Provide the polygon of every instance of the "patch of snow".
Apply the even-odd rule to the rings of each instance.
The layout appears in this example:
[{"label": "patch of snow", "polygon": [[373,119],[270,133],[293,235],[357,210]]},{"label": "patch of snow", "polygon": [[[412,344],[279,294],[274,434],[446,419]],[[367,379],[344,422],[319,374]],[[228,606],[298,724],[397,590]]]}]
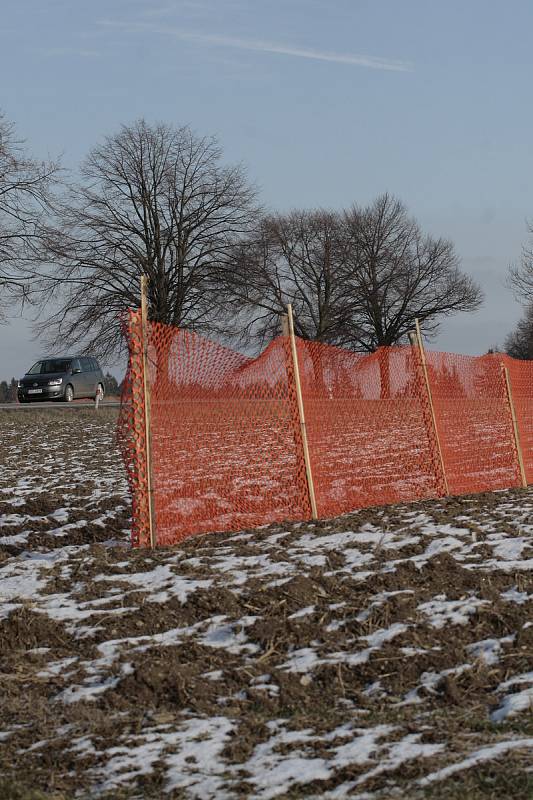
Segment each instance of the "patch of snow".
[{"label": "patch of snow", "polygon": [[78,657],[76,656],[62,659],[54,662],[50,662],[45,669],[37,673],[37,677],[51,677],[59,675],[62,672],[69,666],[74,663],[78,661]]},{"label": "patch of snow", "polygon": [[11,536],[2,536],[0,541],[3,546],[14,545],[20,545],[26,543],[32,531],[27,530]]},{"label": "patch of snow", "polygon": [[533,687],[516,693],[510,694],[504,697],[499,707],[491,713],[491,720],[495,722],[500,722],[510,716],[513,716],[519,712],[527,710],[533,711]]},{"label": "patch of snow", "polygon": [[362,694],[369,697],[378,696],[383,695],[383,689],[381,685],[381,681],[377,680],[372,683],[367,685],[363,691]]},{"label": "patch of snow", "polygon": [[22,604],[10,603],[5,603],[0,606],[0,619],[5,619],[15,610],[23,607]]},{"label": "patch of snow", "polygon": [[423,701],[419,694],[422,689],[429,694],[436,694],[436,688],[446,676],[453,675],[459,675],[465,671],[472,668],[472,664],[464,664],[438,672],[431,671],[422,673],[420,677],[421,682],[420,685],[411,690],[405,695],[404,700],[396,704],[399,706],[422,703]]},{"label": "patch of snow", "polygon": [[430,774],[418,781],[419,785],[425,786],[435,782],[443,780],[456,773],[463,770],[478,766],[480,764],[498,757],[514,749],[533,749],[533,738],[528,738],[500,742],[496,744],[477,750],[465,759]]},{"label": "patch of snow", "polygon": [[168,732],[163,727],[151,729],[133,737],[123,737],[125,743],[106,750],[106,756],[111,756],[105,765],[94,770],[93,774],[104,777],[92,788],[99,794],[112,791],[118,787],[128,784],[140,776],[151,774],[156,762],[163,761],[166,774],[165,792],[182,791],[188,797],[200,800],[212,800],[225,796],[224,789],[226,778],[227,764],[222,761],[221,754],[236,724],[225,717],[184,719],[179,730]]},{"label": "patch of snow", "polygon": [[247,638],[243,631],[236,630],[240,627],[246,627],[251,625],[256,621],[257,617],[251,616],[244,617],[234,622],[222,624],[226,618],[225,616],[214,617],[207,630],[199,640],[204,645],[214,648],[224,648],[228,653],[236,654],[244,652],[249,653],[254,653],[259,651],[259,646],[248,642]]},{"label": "patch of snow", "polygon": [[508,679],[500,684],[498,688],[498,692],[511,686],[526,683],[533,683],[533,671],[530,672],[519,674]]},{"label": "patch of snow", "polygon": [[487,570],[496,568],[505,572],[526,571],[533,571],[533,559],[511,560],[506,560],[490,559],[482,564],[483,568]]},{"label": "patch of snow", "polygon": [[[444,744],[421,744],[418,740],[422,734],[411,734],[396,742],[381,741],[395,730],[394,726],[382,725],[367,729],[353,728],[350,723],[339,727],[323,736],[313,735],[312,730],[285,731],[280,720],[277,725],[272,722],[268,724],[274,734],[269,740],[256,746],[250,759],[238,767],[250,775],[247,779],[255,788],[253,796],[262,800],[269,800],[281,795],[286,796],[291,790],[315,781],[328,780],[339,769],[375,762],[376,766],[352,782],[344,784],[343,794],[336,790],[313,797],[362,797],[365,795],[354,795],[353,789],[384,771],[395,769],[407,760],[433,756],[444,749]],[[306,748],[316,742],[329,747],[331,752],[320,758]],[[337,743],[338,739],[347,741]]]},{"label": "patch of snow", "polygon": [[60,523],[67,522],[69,515],[68,509],[64,508],[59,508],[54,511],[47,516],[53,519]]},{"label": "patch of snow", "polygon": [[202,677],[212,681],[217,681],[222,679],[224,674],[222,670],[214,670],[202,674],[204,675]]},{"label": "patch of snow", "polygon": [[67,704],[76,703],[80,701],[93,701],[100,694],[106,691],[110,688],[114,688],[119,683],[119,677],[111,677],[104,680],[99,680],[96,678],[91,678],[83,685],[73,685],[68,687],[58,694],[56,699]]},{"label": "patch of snow", "polygon": [[359,638],[368,642],[371,648],[379,648],[385,643],[392,640],[394,638],[407,630],[408,626],[402,623],[394,623],[388,628],[384,629],[380,629],[369,635],[361,636]]},{"label": "patch of snow", "polygon": [[[288,731],[281,728],[281,722],[276,726],[275,721],[267,724],[273,732],[271,739],[256,746],[250,758],[239,767],[248,773],[247,781],[254,786],[253,797],[262,800],[268,800],[282,794],[286,794],[290,788],[316,780],[326,780],[332,775],[325,759],[310,757],[297,746],[316,739],[310,730]],[[288,750],[280,754],[279,749],[284,746]],[[276,731],[276,727],[282,729]]]},{"label": "patch of snow", "polygon": [[42,570],[51,569],[59,562],[67,560],[69,556],[69,548],[62,549],[46,553],[31,552],[25,552],[16,559],[2,567],[2,578],[0,584],[0,601],[18,599],[34,599],[38,592],[46,586],[46,578],[39,576]]},{"label": "patch of snow", "polygon": [[464,543],[453,537],[445,537],[436,539],[429,544],[423,555],[428,558],[430,558],[438,554],[445,552],[449,552],[456,549],[461,549],[464,547]]},{"label": "patch of snow", "polygon": [[269,545],[273,545],[277,544],[279,540],[288,536],[291,532],[286,531],[271,535],[264,539],[264,542]]},{"label": "patch of snow", "polygon": [[466,648],[468,652],[472,654],[474,658],[479,658],[487,664],[492,665],[498,663],[501,650],[503,644],[512,643],[515,638],[514,634],[497,639],[495,638],[490,638],[469,644]]},{"label": "patch of snow", "polygon": [[311,615],[315,612],[315,605],[309,606],[301,609],[295,612],[288,617],[288,619],[295,619]]},{"label": "patch of snow", "polygon": [[512,602],[521,605],[525,603],[529,600],[530,595],[526,592],[521,592],[515,587],[514,587],[501,594],[501,598],[509,602]]},{"label": "patch of snow", "polygon": [[308,566],[309,567],[318,567],[325,566],[326,562],[326,555],[314,554],[309,555],[307,554],[301,554],[295,557],[299,562]]},{"label": "patch of snow", "polygon": [[488,605],[489,601],[480,599],[472,596],[462,598],[458,600],[446,600],[446,595],[437,595],[430,601],[421,604],[416,608],[430,618],[429,622],[434,627],[439,629],[448,624],[464,625],[468,622],[468,618],[480,608]]},{"label": "patch of snow", "polygon": [[123,573],[112,575],[101,575],[96,577],[94,581],[111,581],[128,583],[149,594],[148,601],[159,603],[167,602],[172,597],[177,597],[181,603],[185,603],[188,597],[198,589],[210,587],[213,583],[212,579],[204,580],[193,580],[176,574],[167,563],[156,567],[152,570],[147,572]]},{"label": "patch of snow", "polygon": [[355,782],[356,786],[362,784],[382,773],[388,771],[393,771],[407,761],[412,760],[431,757],[444,750],[445,744],[430,744],[420,743],[421,733],[409,734],[399,741],[388,745],[388,751],[379,757],[379,764],[369,772],[359,777]]},{"label": "patch of snow", "polygon": [[291,580],[293,578],[289,577],[284,577],[286,578],[277,579],[267,582],[266,585],[267,588],[275,588],[285,584]]},{"label": "patch of snow", "polygon": [[525,547],[531,546],[531,540],[524,537],[504,537],[506,538],[501,538],[499,542],[491,542],[496,557],[507,561],[521,559],[522,553]]},{"label": "patch of snow", "polygon": [[302,648],[291,652],[289,659],[284,663],[277,668],[290,672],[301,673],[308,672],[321,661],[314,649],[310,648]]},{"label": "patch of snow", "polygon": [[[226,717],[212,717],[208,719],[197,718],[186,721],[182,730],[168,735],[171,745],[177,749],[175,753],[165,756],[167,771],[166,791],[182,790],[186,792],[187,797],[202,799],[223,797],[226,780],[224,776],[227,766],[222,759],[222,753],[234,728],[234,722]],[[163,741],[167,738],[163,735]]]},{"label": "patch of snow", "polygon": [[97,752],[91,739],[89,736],[83,736],[77,738],[73,740],[73,744],[67,749],[71,752],[78,753],[84,757],[88,755],[92,755],[97,753]]}]

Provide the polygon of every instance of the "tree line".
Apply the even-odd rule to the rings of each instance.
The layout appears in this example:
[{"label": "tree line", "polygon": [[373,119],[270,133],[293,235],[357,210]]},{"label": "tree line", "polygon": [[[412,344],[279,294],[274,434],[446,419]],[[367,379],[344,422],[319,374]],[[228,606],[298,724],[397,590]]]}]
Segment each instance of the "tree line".
[{"label": "tree line", "polygon": [[0,381],[0,403],[9,403],[17,401],[17,391],[18,381],[13,377],[9,382],[5,380]]},{"label": "tree line", "polygon": [[[31,158],[6,117],[0,117],[0,301],[5,309],[15,301],[33,306],[39,313],[35,332],[50,348],[80,346],[104,359],[115,358],[125,346],[120,317],[128,307],[138,306],[140,274],[149,277],[149,319],[259,348],[280,330],[280,316],[292,302],[298,336],[368,352],[405,341],[417,317],[428,335],[435,333],[443,319],[451,314],[476,311],[484,300],[480,286],[462,270],[453,242],[425,233],[398,198],[385,193],[366,205],[355,203],[344,209],[295,209],[285,213],[265,209],[242,164],[226,164],[216,138],[199,136],[189,128],[137,121],[104,138],[89,152],[76,178],[66,176],[57,161],[39,162]],[[533,295],[533,262],[512,273],[513,285]]]}]

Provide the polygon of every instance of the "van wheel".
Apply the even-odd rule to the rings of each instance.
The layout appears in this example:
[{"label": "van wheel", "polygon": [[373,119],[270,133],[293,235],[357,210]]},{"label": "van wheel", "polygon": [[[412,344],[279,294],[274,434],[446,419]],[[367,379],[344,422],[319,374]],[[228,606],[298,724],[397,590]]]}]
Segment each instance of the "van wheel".
[{"label": "van wheel", "polygon": [[74,398],[74,392],[73,388],[70,384],[66,386],[63,400],[68,403],[72,402]]}]

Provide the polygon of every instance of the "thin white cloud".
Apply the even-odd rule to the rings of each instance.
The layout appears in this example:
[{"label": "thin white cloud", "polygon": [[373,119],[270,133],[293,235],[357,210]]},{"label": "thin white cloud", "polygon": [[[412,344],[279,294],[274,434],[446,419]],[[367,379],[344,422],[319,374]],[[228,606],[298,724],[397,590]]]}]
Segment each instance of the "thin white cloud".
[{"label": "thin white cloud", "polygon": [[155,6],[143,8],[140,12],[139,16],[143,19],[157,18],[174,16],[177,14],[185,14],[202,15],[213,10],[213,5],[211,0],[179,0],[173,5]]},{"label": "thin white cloud", "polygon": [[413,70],[413,66],[408,62],[388,59],[359,54],[347,54],[263,41],[226,36],[189,32],[168,26],[162,27],[143,22],[133,23],[125,23],[106,20],[102,20],[99,24],[111,28],[118,28],[131,33],[140,32],[170,36],[179,40],[194,42],[199,44],[231,48],[280,55],[368,68],[372,69],[404,72]]},{"label": "thin white cloud", "polygon": [[91,58],[98,57],[101,55],[98,51],[71,47],[59,47],[55,48],[42,49],[41,52],[44,56],[51,57],[66,57],[73,56],[85,58]]}]

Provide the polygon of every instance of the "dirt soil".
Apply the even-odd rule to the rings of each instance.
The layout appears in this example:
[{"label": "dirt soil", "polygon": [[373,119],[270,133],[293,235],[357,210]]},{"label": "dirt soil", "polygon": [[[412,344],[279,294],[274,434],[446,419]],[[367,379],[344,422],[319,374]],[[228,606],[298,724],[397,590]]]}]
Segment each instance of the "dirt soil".
[{"label": "dirt soil", "polygon": [[0,795],[1,800],[66,800],[72,798],[263,798],[512,798],[533,798],[533,490],[512,491],[370,509],[315,523],[281,523],[255,530],[193,537],[179,546],[153,552],[129,547],[130,500],[115,437],[117,412],[113,409],[39,410],[24,413],[0,412]]}]

